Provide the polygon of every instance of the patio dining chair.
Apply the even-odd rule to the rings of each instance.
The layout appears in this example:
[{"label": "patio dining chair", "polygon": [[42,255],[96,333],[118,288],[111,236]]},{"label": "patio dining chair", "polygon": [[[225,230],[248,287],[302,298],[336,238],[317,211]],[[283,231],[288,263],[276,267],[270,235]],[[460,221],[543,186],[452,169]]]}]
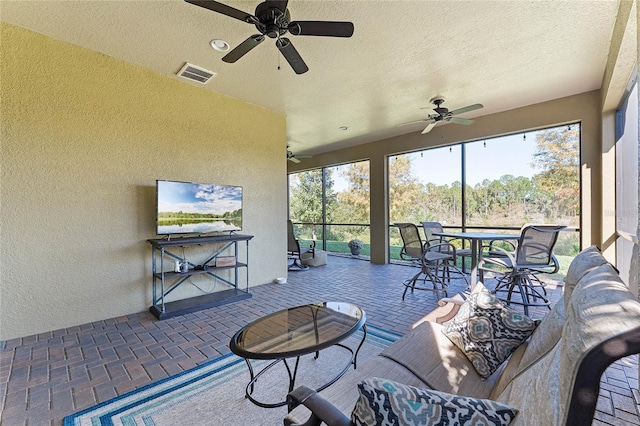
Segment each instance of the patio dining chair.
[{"label": "patio dining chair", "polygon": [[303,258],[310,259],[315,256],[315,240],[313,243],[308,249],[301,249],[299,241],[295,235],[293,222],[289,219],[287,223],[288,239],[288,244],[287,255],[289,260],[293,262],[288,266],[288,270],[292,271],[303,270],[307,270],[309,267],[302,262]]},{"label": "patio dining chair", "polygon": [[[435,233],[439,233],[444,231],[443,225],[439,222],[422,221],[422,225],[427,243],[432,244],[437,244],[445,242],[451,242],[455,239],[432,235]],[[466,272],[466,267],[464,257],[471,257],[471,249],[457,248],[456,251],[456,257],[454,260],[454,264],[457,264],[457,259],[458,257],[462,258],[461,266],[463,272]]]},{"label": "patio dining chair", "polygon": [[399,256],[404,260],[410,260],[416,263],[420,261],[424,249],[424,245],[423,243],[417,227],[411,223],[395,223],[394,225],[398,227],[403,243]]},{"label": "patio dining chair", "polygon": [[395,223],[394,225],[398,228],[403,241],[403,246],[400,253],[401,259],[410,260],[420,266],[420,271],[410,278],[403,281],[405,288],[402,297],[403,301],[408,290],[426,290],[435,292],[438,299],[441,292],[448,298],[447,291],[452,272],[456,273],[463,277],[468,284],[465,274],[457,268],[453,262],[456,257],[456,248],[451,244],[447,242],[431,244],[422,242],[417,225],[410,223]]},{"label": "patio dining chair", "polygon": [[483,258],[480,268],[486,271],[490,271],[495,275],[497,283],[493,291],[499,299],[509,304],[522,305],[525,315],[529,314],[529,306],[544,306],[551,308],[544,283],[538,275],[556,273],[559,269],[559,263],[553,252],[559,233],[567,226],[555,225],[535,225],[527,224],[522,227],[520,236],[513,253],[495,246],[491,247],[491,251],[497,255],[491,255]]}]

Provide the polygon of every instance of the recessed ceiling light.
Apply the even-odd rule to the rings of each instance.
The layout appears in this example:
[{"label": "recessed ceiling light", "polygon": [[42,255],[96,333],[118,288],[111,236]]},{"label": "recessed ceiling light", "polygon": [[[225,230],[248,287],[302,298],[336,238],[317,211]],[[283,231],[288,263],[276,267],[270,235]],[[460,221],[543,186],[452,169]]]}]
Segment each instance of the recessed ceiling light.
[{"label": "recessed ceiling light", "polygon": [[219,39],[212,39],[210,43],[211,47],[216,50],[221,52],[225,52],[229,50],[230,46],[229,45],[226,41]]},{"label": "recessed ceiling light", "polygon": [[339,130],[344,131],[348,130],[348,127],[346,126],[341,126],[340,125]]}]

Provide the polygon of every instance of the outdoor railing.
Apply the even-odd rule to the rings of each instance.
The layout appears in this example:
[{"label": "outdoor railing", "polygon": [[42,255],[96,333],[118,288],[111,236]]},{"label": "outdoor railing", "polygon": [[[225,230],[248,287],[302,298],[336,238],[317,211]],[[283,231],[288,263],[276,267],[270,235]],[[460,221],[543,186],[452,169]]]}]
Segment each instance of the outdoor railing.
[{"label": "outdoor railing", "polygon": [[[360,254],[367,258],[370,254],[370,224],[342,223],[329,224],[306,222],[294,222],[297,237],[300,241],[303,248],[310,245],[316,240],[316,248],[327,252],[350,254],[348,243],[353,239],[359,239],[364,243]],[[554,252],[561,265],[561,273],[566,270],[571,261],[580,250],[579,227],[568,227],[560,233]],[[396,226],[389,225],[389,257],[392,262],[400,260],[399,254],[402,247],[402,241]],[[522,227],[494,226],[465,226],[465,231],[493,232],[518,234]],[[462,226],[443,226],[448,231],[462,231]],[[453,244],[460,248],[468,248],[463,241],[457,241]],[[421,229],[421,224],[415,224]]]},{"label": "outdoor railing", "polygon": [[359,239],[364,243],[361,254],[369,257],[370,251],[370,224],[330,224],[294,222],[295,229],[298,240],[299,238],[302,248],[312,244],[312,241],[316,241],[316,248],[326,251],[336,253],[350,253],[349,242],[354,239]]}]

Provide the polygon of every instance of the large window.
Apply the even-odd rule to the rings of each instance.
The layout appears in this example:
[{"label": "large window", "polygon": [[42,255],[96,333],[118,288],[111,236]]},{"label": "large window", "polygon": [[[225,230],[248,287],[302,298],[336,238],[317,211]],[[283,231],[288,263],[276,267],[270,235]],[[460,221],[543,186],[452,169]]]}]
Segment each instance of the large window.
[{"label": "large window", "polygon": [[318,248],[339,253],[349,253],[348,242],[353,239],[359,239],[365,243],[361,253],[365,256],[369,254],[370,190],[369,161],[363,161],[289,174],[289,218],[294,222],[298,237],[304,240],[316,240]]},{"label": "large window", "polygon": [[[449,228],[472,230],[490,229],[516,232],[524,223],[556,223],[570,226],[574,232],[563,232],[554,252],[574,256],[579,249],[579,235],[575,230],[579,229],[580,203],[580,125],[576,123],[563,126],[399,155],[389,157],[389,222],[410,222],[418,224],[423,221],[437,221]],[[393,226],[390,230],[391,258],[397,258],[400,244],[399,238]]]},{"label": "large window", "polygon": [[447,225],[454,225],[461,226],[462,211],[461,158],[461,145],[427,150],[394,156],[389,158],[389,213],[390,223],[403,222],[419,223],[423,221],[437,221]]},{"label": "large window", "polygon": [[576,124],[522,134],[497,138],[465,144],[466,154],[465,164],[467,191],[465,225],[470,226],[481,226],[518,227],[524,223],[559,223],[576,227],[579,225],[579,154],[580,126]]}]

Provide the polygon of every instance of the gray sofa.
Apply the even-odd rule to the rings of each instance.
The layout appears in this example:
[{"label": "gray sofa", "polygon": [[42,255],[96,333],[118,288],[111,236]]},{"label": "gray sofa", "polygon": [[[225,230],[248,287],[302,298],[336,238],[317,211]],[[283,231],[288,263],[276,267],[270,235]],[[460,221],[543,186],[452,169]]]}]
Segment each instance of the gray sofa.
[{"label": "gray sofa", "polygon": [[563,304],[559,301],[544,318],[528,340],[516,349],[502,366],[485,380],[480,377],[464,354],[441,332],[444,322],[454,315],[460,302],[450,303],[434,312],[423,322],[376,357],[365,362],[333,385],[319,393],[303,386],[294,390],[289,396],[291,412],[285,420],[285,425],[351,425],[350,416],[358,397],[358,383],[367,378],[376,377],[392,380],[406,385],[506,403],[519,411],[512,425],[590,425],[595,412],[601,375],[612,362],[625,356],[640,352],[640,303],[621,280],[614,267],[607,263],[596,246],[592,246],[578,254],[570,266],[565,281]]}]

